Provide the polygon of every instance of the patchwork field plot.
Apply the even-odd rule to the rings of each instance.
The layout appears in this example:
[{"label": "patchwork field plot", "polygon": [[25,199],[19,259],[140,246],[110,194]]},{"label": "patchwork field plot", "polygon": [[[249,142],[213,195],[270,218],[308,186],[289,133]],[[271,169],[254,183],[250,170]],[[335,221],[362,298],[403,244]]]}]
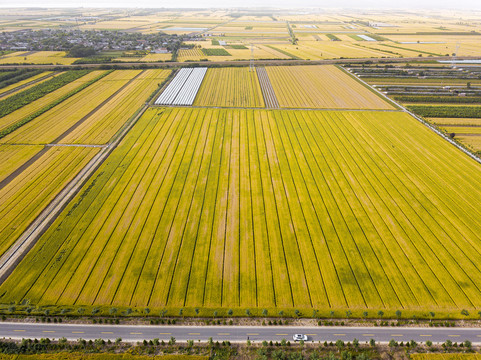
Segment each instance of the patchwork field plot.
[{"label": "patchwork field plot", "polygon": [[[0,131],[5,129],[14,124],[34,114],[38,111],[60,99],[81,86],[95,79],[105,73],[105,71],[93,71],[61,87],[48,93],[36,100],[35,100],[0,118]],[[4,102],[0,102],[1,105],[6,106]],[[22,96],[18,93],[18,97]]]},{"label": "patchwork field plot", "polygon": [[88,117],[88,119],[66,136],[59,142],[64,143],[99,144],[104,144],[110,140],[115,133],[139,110],[149,97],[168,76],[171,70],[146,70],[133,80],[114,97],[98,110]]},{"label": "patchwork field plot", "polygon": [[[43,209],[80,170],[94,156],[98,149],[86,148],[59,147],[50,149],[26,169],[7,184],[0,187],[0,254],[4,253],[26,229],[31,222],[38,216]],[[10,166],[9,173],[11,173],[22,164],[40,150],[38,146],[16,146],[0,145],[0,157],[8,156],[10,162],[16,166]],[[6,172],[2,169],[2,177],[5,178]]]},{"label": "patchwork field plot", "polygon": [[379,96],[370,90],[335,66],[327,65],[322,66],[271,66],[266,68],[270,81],[273,87],[280,106],[284,108],[297,108],[368,109],[393,109],[393,107]]},{"label": "patchwork field plot", "polygon": [[42,72],[34,76],[29,77],[25,80],[19,81],[6,87],[0,88],[0,99],[4,99],[14,94],[18,91],[26,89],[32,86],[41,82],[41,81],[45,81],[54,73],[50,71],[45,71],[47,72]]},{"label": "patchwork field plot", "polygon": [[481,166],[405,113],[370,111],[318,111],[157,108],[148,110],[120,145],[94,175],[0,288],[1,303],[30,299],[30,304],[148,306],[153,309],[186,307],[229,308],[243,307],[340,309],[471,309],[481,307],[480,233]]},{"label": "patchwork field plot", "polygon": [[201,85],[206,72],[207,72],[207,68],[181,68],[174,78],[163,91],[155,102],[156,105],[192,105],[199,89]]},{"label": "patchwork field plot", "polygon": [[126,85],[130,81],[142,72],[139,70],[117,70],[106,76],[44,113],[34,119],[3,138],[0,139],[0,143],[23,144],[47,144],[54,141],[86,116],[95,111]]},{"label": "patchwork field plot", "polygon": [[257,77],[256,71],[251,71],[246,67],[240,68],[227,68],[209,69],[200,88],[199,92],[195,100],[194,105],[201,106],[238,107],[264,107],[264,103],[260,86]]}]

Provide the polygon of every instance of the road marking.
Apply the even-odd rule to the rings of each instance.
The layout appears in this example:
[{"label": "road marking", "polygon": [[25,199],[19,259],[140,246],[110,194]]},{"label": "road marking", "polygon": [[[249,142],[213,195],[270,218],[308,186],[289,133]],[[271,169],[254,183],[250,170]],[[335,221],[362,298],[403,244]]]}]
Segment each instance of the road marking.
[{"label": "road marking", "polygon": [[376,336],[373,334],[362,334],[362,336]]},{"label": "road marking", "polygon": [[[277,336],[286,336],[289,334],[280,333],[278,334],[274,334]],[[481,335],[480,336],[481,338]]]},{"label": "road marking", "polygon": [[[216,335],[230,335],[230,333],[219,333]],[[199,335],[200,335],[200,334],[199,333]]]},{"label": "road marking", "polygon": [[400,334],[391,334],[391,336],[396,337],[401,337],[404,335]]},{"label": "road marking", "polygon": [[82,334],[85,332],[83,331],[72,331],[72,334]]},{"label": "road marking", "polygon": [[481,335],[477,335],[477,337],[481,337]]},{"label": "road marking", "polygon": [[245,335],[260,335],[257,333],[248,333]]},{"label": "road marking", "polygon": [[56,331],[49,331],[45,330],[41,332],[48,333],[53,333]]},{"label": "road marking", "polygon": [[15,332],[24,332],[27,330],[12,330]]},{"label": "road marking", "polygon": [[346,334],[332,334],[335,336],[346,336]]},{"label": "road marking", "polygon": [[306,334],[304,335],[311,336],[317,336],[317,334]]},{"label": "road marking", "polygon": [[422,337],[430,337],[433,335],[427,334],[422,334],[418,336]]},{"label": "road marking", "polygon": [[450,337],[460,337],[460,335],[447,335]]},{"label": "road marking", "polygon": [[188,333],[188,335],[200,335],[200,333]]},{"label": "road marking", "polygon": [[130,332],[131,335],[140,335],[143,333],[139,332]]},{"label": "road marking", "polygon": [[171,333],[158,333],[161,335],[171,335]]},{"label": "road marking", "polygon": [[103,334],[113,334],[113,332],[100,332]]}]

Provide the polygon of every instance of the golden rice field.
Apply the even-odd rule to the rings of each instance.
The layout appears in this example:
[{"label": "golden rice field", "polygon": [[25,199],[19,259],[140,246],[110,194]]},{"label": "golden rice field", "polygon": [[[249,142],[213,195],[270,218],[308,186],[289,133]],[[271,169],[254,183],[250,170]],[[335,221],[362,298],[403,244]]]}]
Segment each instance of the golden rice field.
[{"label": "golden rice field", "polygon": [[[29,167],[7,184],[0,187],[0,254],[4,253],[26,229],[29,225],[54,198],[61,190],[87,163],[96,153],[99,149],[91,148],[67,147],[52,147]],[[0,145],[0,158],[7,157],[13,166],[6,168],[9,174],[30,158],[41,149],[36,146],[16,146]],[[2,177],[8,174],[2,169]]]},{"label": "golden rice field", "polygon": [[148,306],[153,309],[191,307],[219,308],[380,309],[439,310],[480,308],[481,304],[480,236],[481,166],[404,112],[169,108],[149,109],[58,218],[0,288],[1,303],[29,300],[30,304]]},{"label": "golden rice field", "polygon": [[61,98],[72,91],[86,83],[102,75],[106,71],[93,71],[85,75],[56,90],[53,91],[25,106],[24,106],[13,112],[5,116],[0,118],[0,131],[7,128],[13,124],[35,113],[49,104],[50,104]]},{"label": "golden rice field", "polygon": [[202,59],[207,59],[207,57],[200,49],[196,48],[192,49],[180,49],[178,52],[178,61],[182,62],[187,61],[198,61]]},{"label": "golden rice field", "polygon": [[84,122],[73,131],[62,139],[60,143],[100,144],[106,144],[119,130],[145,103],[149,97],[170,74],[171,70],[146,70],[135,78],[113,98],[109,100],[106,104],[96,111]]},{"label": "golden rice field", "polygon": [[342,70],[332,65],[324,65],[320,66],[274,66],[266,67],[266,69],[278,100],[281,107],[286,108],[325,108],[340,109],[344,108],[349,109],[393,109],[393,106],[386,102],[378,95],[369,89]]},{"label": "golden rice field", "polygon": [[194,105],[199,106],[239,107],[265,107],[262,93],[256,71],[251,71],[246,67],[240,67],[238,68],[210,68],[207,72],[195,100]]},{"label": "golden rice field", "polygon": [[0,145],[0,164],[3,164],[0,168],[0,182],[4,180],[8,176],[16,169],[41,150],[43,146],[26,146],[4,145]]},{"label": "golden rice field", "polygon": [[55,64],[66,65],[71,64],[79,58],[66,57],[66,52],[62,51],[38,51],[36,52],[20,52],[13,54],[15,55],[10,54],[10,56],[0,57],[0,64]]},{"label": "golden rice field", "polygon": [[21,144],[47,144],[52,142],[91,112],[94,111],[136,76],[140,74],[142,70],[117,70],[99,80],[31,121],[8,135],[0,139],[0,143]]}]

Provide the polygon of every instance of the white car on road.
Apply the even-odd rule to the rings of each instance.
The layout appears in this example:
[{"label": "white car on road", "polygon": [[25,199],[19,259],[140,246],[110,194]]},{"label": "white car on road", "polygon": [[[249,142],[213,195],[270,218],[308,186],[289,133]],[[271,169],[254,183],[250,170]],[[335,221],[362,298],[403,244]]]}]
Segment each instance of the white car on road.
[{"label": "white car on road", "polygon": [[302,341],[300,340],[306,341],[308,340],[308,336],[306,335],[300,334],[296,334],[294,335],[293,336],[293,340],[296,341]]}]

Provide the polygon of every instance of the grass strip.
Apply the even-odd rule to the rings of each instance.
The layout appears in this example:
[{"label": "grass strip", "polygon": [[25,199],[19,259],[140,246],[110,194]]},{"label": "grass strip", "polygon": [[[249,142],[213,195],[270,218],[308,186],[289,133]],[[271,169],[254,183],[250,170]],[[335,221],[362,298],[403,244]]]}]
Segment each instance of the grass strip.
[{"label": "grass strip", "polygon": [[424,117],[443,118],[481,118],[481,106],[431,106],[415,105],[406,106],[407,108],[417,114]]}]

